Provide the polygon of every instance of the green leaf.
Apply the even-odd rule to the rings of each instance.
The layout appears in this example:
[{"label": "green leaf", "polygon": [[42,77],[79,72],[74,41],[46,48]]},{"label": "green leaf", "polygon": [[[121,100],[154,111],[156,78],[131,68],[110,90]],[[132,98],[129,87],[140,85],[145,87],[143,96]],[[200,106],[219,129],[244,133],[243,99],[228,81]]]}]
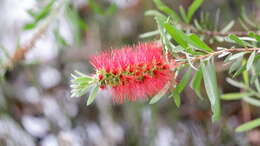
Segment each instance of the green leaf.
[{"label": "green leaf", "polygon": [[181,103],[181,98],[179,93],[175,92],[173,92],[171,96],[172,96],[177,107],[180,107]]},{"label": "green leaf", "polygon": [[243,74],[245,70],[246,72],[246,65],[243,59],[241,66],[236,70],[237,71],[233,74],[232,78],[234,78],[241,74],[243,71]]},{"label": "green leaf", "polygon": [[179,8],[180,14],[185,23],[187,23],[188,25],[189,21],[187,15],[183,7],[181,5]]},{"label": "green leaf", "polygon": [[218,8],[216,12],[214,26],[214,31],[217,31],[218,29],[219,22],[220,14],[220,9]]},{"label": "green leaf", "polygon": [[161,18],[162,19],[167,19],[167,17],[163,14],[156,10],[148,10],[145,12],[145,16],[156,16]]},{"label": "green leaf", "polygon": [[215,67],[213,63],[208,62],[207,67],[204,62],[201,62],[201,67],[203,75],[204,82],[207,94],[211,104],[211,108],[213,113],[212,120],[215,121],[219,120],[220,118],[221,111],[220,110],[220,105],[218,89],[217,84],[216,78],[216,74]]},{"label": "green leaf", "polygon": [[260,118],[257,118],[257,119],[247,122],[241,125],[234,130],[237,132],[242,132],[250,130],[259,126],[260,126]]},{"label": "green leaf", "polygon": [[251,96],[253,94],[251,93],[229,93],[221,95],[221,99],[224,100],[235,100],[240,99],[247,96]]},{"label": "green leaf", "polygon": [[253,63],[256,53],[255,51],[253,52],[252,52],[247,62],[246,69],[248,72],[251,67]]},{"label": "green leaf", "polygon": [[189,80],[191,73],[192,69],[191,71],[191,68],[189,68],[184,75],[181,80],[176,87],[172,92],[171,95],[174,99],[177,106],[178,108],[180,105],[180,95],[182,91],[183,91],[187,84]]},{"label": "green leaf", "polygon": [[37,15],[37,13],[31,9],[26,11],[28,12],[27,13],[33,17],[35,18]]},{"label": "green leaf", "polygon": [[191,73],[191,72],[192,71],[190,67],[185,73],[181,80],[176,87],[174,91],[175,92],[181,93],[186,86],[189,80]]},{"label": "green leaf", "polygon": [[207,44],[202,41],[201,40],[197,35],[193,34],[192,34],[189,36],[192,41],[191,43],[195,45],[195,47],[197,47],[204,50],[211,52],[214,50],[207,45]]},{"label": "green leaf", "polygon": [[79,97],[87,93],[88,90],[93,83],[95,83],[95,79],[92,77],[86,75],[77,71],[74,72],[77,74],[71,74],[71,75],[73,79],[71,81],[72,84],[70,86],[72,90],[71,91],[71,97]]},{"label": "green leaf", "polygon": [[149,104],[153,104],[158,102],[167,92],[170,86],[170,83],[167,83],[161,91],[158,92],[160,93],[158,93],[150,100]]},{"label": "green leaf", "polygon": [[140,35],[139,38],[147,38],[155,36],[161,33],[159,32],[161,31],[156,30],[155,31],[147,32]]},{"label": "green leaf", "polygon": [[33,10],[29,10],[28,13],[32,16],[34,17],[34,21],[31,23],[27,24],[22,28],[25,30],[30,30],[36,27],[39,21],[45,18],[50,12],[53,5],[55,1],[56,0],[51,0],[41,11],[37,13],[32,11]]},{"label": "green leaf", "polygon": [[258,100],[254,98],[247,96],[248,97],[244,97],[243,100],[250,104],[255,106],[260,107],[260,100]]},{"label": "green leaf", "polygon": [[34,23],[29,23],[24,25],[23,28],[25,30],[30,30],[36,27],[37,26],[37,22],[32,22]]},{"label": "green leaf", "polygon": [[230,57],[234,56],[231,54],[233,53],[229,53],[228,57],[227,55],[225,59],[224,58],[224,63],[226,63],[230,61]]},{"label": "green leaf", "polygon": [[[255,57],[255,61],[259,61],[258,62],[260,66],[260,53],[258,53]],[[260,69],[260,68],[259,67],[259,69]]]},{"label": "green leaf", "polygon": [[252,45],[247,42],[240,39],[240,38],[233,34],[230,34],[228,37],[235,42],[240,45],[244,47],[249,47],[247,46],[251,47]]},{"label": "green leaf", "polygon": [[257,34],[253,32],[249,32],[248,36],[249,34],[249,36],[255,38],[259,43],[260,41],[260,35],[257,35]]},{"label": "green leaf", "polygon": [[245,24],[241,18],[238,19],[240,24],[244,30],[249,31],[249,29],[246,24]]},{"label": "green leaf", "polygon": [[212,49],[206,45],[203,41],[201,41],[199,37],[194,34],[188,36],[183,32],[175,27],[175,26],[168,23],[164,23],[164,27],[166,30],[177,43],[184,48],[186,52],[191,54],[194,55],[198,54],[200,52],[196,52],[191,49],[188,44],[190,44],[197,48],[202,49],[208,51],[212,51]]},{"label": "green leaf", "polygon": [[187,43],[184,39],[184,37],[187,37],[183,32],[177,29],[173,26],[168,23],[165,23],[164,26],[167,31],[176,42],[184,48],[186,48],[184,49],[188,48],[188,44]]},{"label": "green leaf", "polygon": [[257,26],[257,25],[253,23],[253,21],[249,19],[247,14],[245,12],[245,7],[242,7],[241,12],[241,16],[244,21],[249,25],[252,27],[256,28]]},{"label": "green leaf", "polygon": [[243,55],[247,53],[245,52],[242,52],[235,54],[231,56],[230,56],[228,60],[232,60],[245,56]]},{"label": "green leaf", "polygon": [[60,33],[58,29],[54,29],[54,35],[57,42],[60,47],[67,46],[68,44],[61,34]]},{"label": "green leaf", "polygon": [[[171,44],[170,39],[167,34],[167,33],[164,28],[164,25],[165,19],[160,17],[155,16],[155,19],[158,26],[158,29],[160,33],[161,38],[160,39],[162,44],[164,44],[163,47],[163,51],[165,52],[169,52],[169,49],[173,49],[175,47],[172,47],[172,42]],[[175,55],[174,53],[173,57]]]},{"label": "green leaf", "polygon": [[259,81],[256,77],[255,83],[256,89],[259,94],[260,92],[260,86]]},{"label": "green leaf", "polygon": [[[247,69],[246,71],[245,69],[242,73],[243,78],[244,82],[244,83],[248,88],[249,86],[249,77]],[[245,61],[246,60],[243,60],[243,65]]]},{"label": "green leaf", "polygon": [[220,32],[222,33],[226,33],[234,26],[235,22],[234,20],[230,21]]},{"label": "green leaf", "polygon": [[201,25],[199,23],[197,19],[194,20],[194,24],[196,28],[196,29],[201,30],[199,31],[203,30]]},{"label": "green leaf", "polygon": [[194,0],[190,7],[188,8],[188,12],[187,17],[189,23],[193,15],[201,5],[202,4],[204,0]]},{"label": "green leaf", "polygon": [[227,78],[226,81],[230,84],[238,88],[246,88],[246,85],[245,85],[241,82],[236,81],[230,78]]},{"label": "green leaf", "polygon": [[94,99],[96,98],[97,92],[99,88],[99,86],[97,83],[92,89],[88,98],[87,102],[87,106],[93,103]]},{"label": "green leaf", "polygon": [[241,67],[243,58],[241,57],[237,59],[232,63],[231,67],[230,65],[229,74],[232,73],[237,70]]},{"label": "green leaf", "polygon": [[167,31],[176,42],[184,48],[186,48],[184,49],[188,48],[188,45],[186,41],[185,42],[185,37],[187,37],[182,31],[177,29],[173,26],[168,23],[165,23],[164,26]]},{"label": "green leaf", "polygon": [[218,54],[218,58],[222,58],[230,54],[230,52],[224,52],[219,55]]},{"label": "green leaf", "polygon": [[201,90],[201,86],[202,76],[202,72],[200,68],[198,71],[197,70],[190,84],[190,86],[195,92],[197,96],[201,99],[202,99]]},{"label": "green leaf", "polygon": [[180,17],[178,15],[175,11],[171,9],[161,2],[161,0],[154,0],[154,4],[155,3],[157,8],[163,12],[171,17],[172,17],[172,18],[174,21],[179,22],[180,21]]},{"label": "green leaf", "polygon": [[172,25],[168,23],[166,23],[165,22],[164,27],[166,30],[177,43],[184,48],[186,52],[191,54],[194,55],[198,54],[198,53],[194,51],[189,47],[187,42],[193,42],[185,33],[180,30],[176,28]]},{"label": "green leaf", "polygon": [[56,0],[51,0],[46,6],[46,8],[45,6],[35,18],[36,23],[37,22],[46,17],[49,13],[55,1]]}]

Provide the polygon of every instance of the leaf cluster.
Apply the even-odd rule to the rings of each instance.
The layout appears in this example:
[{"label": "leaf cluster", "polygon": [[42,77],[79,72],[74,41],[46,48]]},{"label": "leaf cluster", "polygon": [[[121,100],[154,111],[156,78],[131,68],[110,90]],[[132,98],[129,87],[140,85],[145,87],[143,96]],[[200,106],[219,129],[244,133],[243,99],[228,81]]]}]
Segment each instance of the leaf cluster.
[{"label": "leaf cluster", "polygon": [[[206,25],[208,20],[208,14],[202,12],[199,20],[192,18],[203,2],[203,0],[194,0],[187,10],[180,6],[179,12],[175,11],[168,7],[159,0],[154,0],[155,5],[157,6],[158,10],[150,10],[146,12],[146,15],[153,16],[157,23],[158,29],[154,31],[143,34],[139,37],[143,38],[152,37],[159,34],[161,43],[163,44],[165,52],[172,54],[173,58],[179,62],[179,67],[175,69],[177,73],[184,67],[188,68],[179,83],[172,91],[170,95],[173,98],[178,108],[181,104],[181,93],[188,83],[191,77],[190,86],[201,100],[203,96],[201,92],[202,83],[204,83],[207,96],[211,105],[212,115],[212,120],[215,121],[220,120],[221,116],[221,107],[220,100],[236,100],[240,99],[252,105],[260,107],[260,88],[259,84],[260,68],[260,36],[257,31],[249,31],[248,24],[252,30],[259,30],[259,25],[248,18],[244,11],[241,12],[241,17],[239,21],[243,28],[249,32],[244,33],[232,32],[230,31],[235,24],[235,20],[231,20],[222,30],[216,30],[220,13],[218,10],[216,17],[215,28],[212,30]],[[216,57],[221,59],[224,58],[224,63],[230,65],[229,72],[231,78],[227,78],[227,82],[244,92],[221,94],[221,91],[217,83],[216,68],[214,62]],[[260,125],[259,119],[256,119],[237,128],[236,131],[241,132],[255,127]],[[216,47],[216,49],[212,48],[209,43],[213,41],[213,38],[215,41],[229,43],[232,47],[228,48],[221,46]],[[243,82],[238,81],[233,78],[239,78],[241,75],[243,79]],[[210,40],[205,40],[206,36],[211,36]],[[153,98],[151,103],[156,103]],[[194,73],[192,74],[192,68]]]}]

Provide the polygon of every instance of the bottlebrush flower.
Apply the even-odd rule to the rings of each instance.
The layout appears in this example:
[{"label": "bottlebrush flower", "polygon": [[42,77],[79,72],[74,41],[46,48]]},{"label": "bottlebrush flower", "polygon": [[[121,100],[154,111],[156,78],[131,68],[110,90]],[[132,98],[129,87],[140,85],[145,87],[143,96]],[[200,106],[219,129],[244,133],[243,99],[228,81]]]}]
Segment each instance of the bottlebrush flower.
[{"label": "bottlebrush flower", "polygon": [[124,48],[102,53],[101,55],[95,56],[91,58],[91,64],[95,67],[97,74],[100,85],[101,84],[100,88],[104,88],[109,87],[112,89],[113,99],[117,102],[121,103],[126,100],[134,101],[138,99],[146,99],[154,95],[160,91],[163,87],[173,79],[173,73],[170,69],[170,64],[166,61],[166,57],[163,54],[162,46],[157,43],[151,42],[149,43],[142,43],[133,47],[124,47]]}]

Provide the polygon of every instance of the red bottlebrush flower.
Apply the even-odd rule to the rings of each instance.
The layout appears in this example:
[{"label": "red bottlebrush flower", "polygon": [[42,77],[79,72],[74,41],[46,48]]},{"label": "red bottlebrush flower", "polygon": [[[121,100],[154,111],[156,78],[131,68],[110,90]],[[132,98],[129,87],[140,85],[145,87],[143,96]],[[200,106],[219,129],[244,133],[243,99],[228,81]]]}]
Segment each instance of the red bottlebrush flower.
[{"label": "red bottlebrush flower", "polygon": [[109,52],[102,53],[101,55],[92,57],[91,64],[96,68],[102,88],[106,86],[111,87],[114,98],[116,101],[122,103],[125,99],[132,101],[139,99],[145,99],[156,94],[158,92],[169,82],[173,79],[173,72],[170,71],[171,64],[167,63],[166,58],[163,54],[162,47],[159,43],[150,42],[152,43],[142,43],[136,46],[132,47],[127,47]]}]

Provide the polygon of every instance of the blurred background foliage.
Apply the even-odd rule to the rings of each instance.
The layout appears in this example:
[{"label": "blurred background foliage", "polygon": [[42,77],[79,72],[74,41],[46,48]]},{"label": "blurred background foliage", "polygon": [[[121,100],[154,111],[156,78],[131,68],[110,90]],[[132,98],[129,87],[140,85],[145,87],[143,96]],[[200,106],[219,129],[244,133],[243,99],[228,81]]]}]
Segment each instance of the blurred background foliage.
[{"label": "blurred background foliage", "polygon": [[[178,109],[174,102],[166,98],[154,105],[150,105],[145,101],[117,105],[112,102],[110,93],[104,90],[98,93],[95,103],[86,108],[86,98],[70,98],[70,72],[78,70],[87,74],[92,74],[93,70],[88,61],[89,57],[101,51],[137,43],[141,41],[150,41],[149,39],[140,37],[141,34],[157,29],[157,25],[152,16],[144,16],[146,10],[155,9],[155,4],[150,0],[35,0],[0,0],[0,27],[0,65],[1,80],[0,97],[0,146],[32,146],[36,145],[47,146],[99,146],[126,145],[183,146],[196,145],[200,146],[215,145],[241,146],[252,145],[259,145],[260,130],[256,129],[248,133],[235,133],[234,129],[243,122],[245,118],[259,117],[260,113],[258,108],[253,107],[239,101],[222,101],[222,120],[212,124],[210,106],[207,100],[198,100],[196,94],[187,86],[182,94],[182,106]],[[194,15],[195,19],[200,17],[202,11],[207,12],[207,23],[201,23],[210,29],[213,24],[216,13],[220,13],[219,18],[219,28],[223,28],[232,20],[236,21],[233,29],[238,31],[246,29],[239,24],[242,12],[256,23],[260,21],[260,0],[206,0]],[[216,65],[219,85],[224,92],[235,92],[239,89],[230,86],[225,80],[226,74],[221,63]],[[177,11],[181,5],[185,9],[191,4],[193,0],[163,0],[166,5]],[[217,45],[213,43],[211,47],[213,48]]]}]

